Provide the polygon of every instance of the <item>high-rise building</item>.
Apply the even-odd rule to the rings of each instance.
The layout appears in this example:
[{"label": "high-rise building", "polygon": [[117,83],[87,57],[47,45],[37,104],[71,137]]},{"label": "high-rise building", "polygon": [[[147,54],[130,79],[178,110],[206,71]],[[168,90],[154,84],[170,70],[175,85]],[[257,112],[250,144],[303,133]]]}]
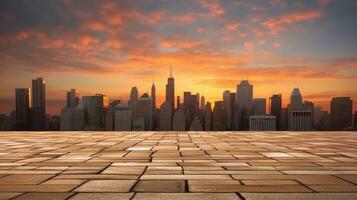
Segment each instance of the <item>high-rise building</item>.
[{"label": "high-rise building", "polygon": [[108,107],[105,111],[105,130],[109,131],[113,131],[114,129],[114,114],[116,105],[120,104],[122,102],[119,100],[115,100],[111,102]]},{"label": "high-rise building", "polygon": [[77,107],[77,106],[79,103],[79,99],[78,94],[77,94],[75,89],[71,89],[70,91],[67,91],[67,107],[69,108],[73,108]]},{"label": "high-rise building", "polygon": [[350,130],[352,127],[352,107],[353,103],[351,98],[349,97],[333,97],[331,103],[330,107],[331,115],[331,129],[334,130]]},{"label": "high-rise building", "polygon": [[97,94],[93,96],[83,96],[83,108],[85,116],[86,124],[86,129],[95,130],[102,130],[104,127],[105,109],[108,108],[109,100],[110,99],[106,96],[101,94]]},{"label": "high-rise building", "polygon": [[209,102],[207,102],[205,107],[204,114],[204,130],[207,131],[211,131],[212,129],[212,110],[211,103]]},{"label": "high-rise building", "polygon": [[201,100],[200,105],[201,103],[200,108],[200,110],[204,111],[205,110],[205,106],[206,102],[205,101],[205,97],[203,96],[201,96]]},{"label": "high-rise building", "polygon": [[60,123],[60,130],[63,131],[80,131],[84,130],[85,120],[84,112],[82,108],[82,106],[78,105],[78,106],[74,108],[72,107],[66,107],[61,110]]},{"label": "high-rise building", "polygon": [[138,114],[135,116],[134,117],[132,123],[132,131],[145,131],[145,119],[144,115]]},{"label": "high-rise building", "polygon": [[223,104],[226,111],[227,116],[226,117],[226,128],[227,130],[231,130],[232,122],[232,109],[231,104],[232,106],[231,101],[231,94],[229,90],[225,90],[227,91],[224,91],[223,96]]},{"label": "high-rise building", "polygon": [[281,119],[282,105],[282,98],[281,94],[275,94],[269,98],[270,102],[270,115],[272,115],[276,117],[276,128],[277,130],[281,130],[280,124]]},{"label": "high-rise building", "polygon": [[158,130],[163,131],[171,131],[172,129],[172,107],[170,103],[166,101],[160,106],[160,118],[159,123],[160,129]]},{"label": "high-rise building", "polygon": [[213,111],[212,129],[215,131],[226,131],[226,118],[227,116],[226,111],[224,107],[223,101],[215,101],[215,105]]},{"label": "high-rise building", "polygon": [[282,108],[281,111],[280,121],[279,125],[279,129],[280,131],[284,131],[288,130],[288,109],[286,108]]},{"label": "high-rise building", "polygon": [[132,127],[132,112],[130,107],[126,105],[122,104],[118,104],[115,106],[114,117],[114,130],[117,131],[131,131]]},{"label": "high-rise building", "polygon": [[132,87],[130,95],[130,98],[128,104],[131,107],[132,111],[134,117],[135,115],[137,110],[138,94],[138,89],[136,87]]},{"label": "high-rise building", "polygon": [[299,89],[300,88],[294,88],[290,96],[290,100],[289,109],[294,110],[300,110],[304,109],[304,107],[301,93]]},{"label": "high-rise building", "polygon": [[181,108],[182,107],[180,99],[180,96],[177,96],[177,108]]},{"label": "high-rise building", "polygon": [[151,88],[151,92],[152,104],[152,110],[155,111],[156,109],[156,89],[154,83],[153,83]]},{"label": "high-rise building", "polygon": [[354,116],[353,125],[355,132],[357,129],[357,111],[355,111]]},{"label": "high-rise building", "polygon": [[152,109],[152,100],[147,93],[144,93],[138,101],[137,106],[137,114],[144,116],[145,126],[145,131],[151,131],[152,129],[152,120],[153,116]]},{"label": "high-rise building", "polygon": [[185,122],[186,124],[185,114],[183,108],[178,108],[175,113],[173,119],[173,126],[172,130],[175,131],[185,131],[186,126]]},{"label": "high-rise building", "polygon": [[306,110],[311,111],[312,115],[312,127],[313,129],[314,121],[314,103],[310,101],[305,101],[303,102],[304,110]]},{"label": "high-rise building", "polygon": [[42,78],[39,78],[32,80],[32,129],[38,131],[42,130],[46,130],[46,101],[45,84],[44,80]]},{"label": "high-rise building", "polygon": [[248,130],[249,126],[249,117],[252,113],[253,92],[253,85],[250,84],[248,80],[242,80],[240,84],[238,85],[237,86],[236,98],[236,102],[238,106],[238,111],[240,114],[240,125],[239,125],[242,130]]},{"label": "high-rise building", "polygon": [[16,88],[15,91],[16,112],[16,119],[15,126],[16,130],[22,130],[22,131],[31,129],[30,128],[30,89],[28,88]]},{"label": "high-rise building", "polygon": [[271,115],[253,115],[255,116],[250,116],[250,131],[275,131],[276,129],[276,117]]},{"label": "high-rise building", "polygon": [[308,110],[291,110],[289,114],[290,116],[288,123],[289,121],[289,130],[294,131],[311,131],[312,129],[312,112]]},{"label": "high-rise building", "polygon": [[190,131],[202,131],[203,129],[202,125],[198,116],[195,116],[192,122],[190,127]]},{"label": "high-rise building", "polygon": [[171,108],[172,106],[172,111],[176,110],[175,109],[175,92],[174,79],[173,77],[171,67],[170,69],[170,76],[167,81],[166,90],[166,100],[169,104],[170,102]]},{"label": "high-rise building", "polygon": [[266,115],[266,99],[264,98],[254,98],[253,101],[253,115]]}]

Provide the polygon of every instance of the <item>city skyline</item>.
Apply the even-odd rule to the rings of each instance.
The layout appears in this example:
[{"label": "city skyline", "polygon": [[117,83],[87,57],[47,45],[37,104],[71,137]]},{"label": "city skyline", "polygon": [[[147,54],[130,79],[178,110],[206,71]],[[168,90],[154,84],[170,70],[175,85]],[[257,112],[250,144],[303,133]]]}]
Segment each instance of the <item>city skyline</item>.
[{"label": "city skyline", "polygon": [[355,23],[357,4],[354,0],[337,1],[333,0],[299,1],[278,0],[262,1],[214,1],[196,0],[189,4],[181,1],[69,1],[42,2],[36,1],[0,1],[0,82],[0,113],[8,113],[14,109],[14,88],[31,88],[30,80],[35,77],[43,77],[46,81],[46,89],[47,113],[58,114],[66,102],[65,91],[75,87],[81,96],[93,95],[97,93],[108,95],[110,99],[128,100],[131,87],[136,86],[140,94],[149,93],[153,82],[156,87],[156,101],[158,107],[163,102],[169,67],[172,66],[175,79],[175,96],[180,95],[182,100],[184,91],[199,93],[212,103],[221,99],[224,90],[236,91],[236,84],[243,79],[248,79],[254,86],[254,98],[268,98],[273,94],[282,93],[283,105],[286,106],[292,88],[299,87],[306,99],[329,110],[331,97],[348,96],[353,99],[355,111],[357,100],[357,59],[356,28]]}]

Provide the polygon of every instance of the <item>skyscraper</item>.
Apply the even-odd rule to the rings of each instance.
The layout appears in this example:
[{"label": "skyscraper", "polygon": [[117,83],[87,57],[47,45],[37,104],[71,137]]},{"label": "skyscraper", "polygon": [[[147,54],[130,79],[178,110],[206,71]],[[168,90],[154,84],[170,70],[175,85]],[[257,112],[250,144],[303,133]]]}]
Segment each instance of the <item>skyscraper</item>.
[{"label": "skyscraper", "polygon": [[132,112],[130,107],[123,104],[118,104],[115,106],[114,117],[114,130],[117,131],[131,131],[132,127]]},{"label": "skyscraper", "polygon": [[347,130],[352,128],[352,107],[353,103],[351,98],[349,97],[333,97],[331,103],[331,129],[334,130]]},{"label": "skyscraper", "polygon": [[163,131],[171,131],[172,129],[172,107],[170,103],[166,101],[160,106],[160,118],[159,123],[160,129],[158,130]]},{"label": "skyscraper", "polygon": [[105,111],[105,130],[109,131],[113,131],[114,129],[114,118],[116,105],[118,105],[122,102],[119,100],[115,100],[111,102],[108,107]]},{"label": "skyscraper", "polygon": [[38,131],[42,130],[46,130],[46,101],[45,84],[44,80],[42,78],[39,78],[32,80],[32,129]]},{"label": "skyscraper", "polygon": [[300,92],[299,88],[294,88],[291,94],[290,99],[290,104],[288,104],[287,111],[288,119],[287,117],[288,130],[295,131],[308,131],[312,130],[312,111],[308,109],[304,106],[302,96]]},{"label": "skyscraper", "polygon": [[152,110],[155,111],[156,109],[156,89],[154,83],[153,83],[151,88],[151,92],[152,104]]},{"label": "skyscraper", "polygon": [[227,116],[226,117],[226,126],[227,130],[231,130],[232,120],[232,115],[231,98],[231,94],[229,90],[225,90],[227,91],[224,91],[223,96],[223,104],[226,111]]},{"label": "skyscraper", "polygon": [[152,119],[153,115],[152,110],[152,100],[147,93],[144,93],[138,101],[137,106],[137,114],[141,115],[144,117],[145,125],[145,131],[151,131],[152,129]]},{"label": "skyscraper", "polygon": [[29,130],[30,114],[30,89],[28,88],[16,88],[15,91],[16,111],[16,119],[15,126],[16,130]]},{"label": "skyscraper", "polygon": [[204,130],[207,131],[211,131],[212,129],[212,110],[211,103],[209,102],[207,102],[205,106],[204,115]]},{"label": "skyscraper", "polygon": [[203,112],[205,109],[205,103],[206,105],[205,101],[205,97],[203,96],[201,96],[201,100],[200,105],[201,103],[200,108]]},{"label": "skyscraper", "polygon": [[192,122],[190,127],[190,131],[202,131],[203,129],[202,125],[198,116],[195,116]]},{"label": "skyscraper", "polygon": [[172,111],[176,110],[175,109],[175,94],[174,79],[172,74],[172,70],[170,67],[170,76],[167,81],[166,90],[166,100],[169,104],[170,102],[171,108],[172,106]]},{"label": "skyscraper", "polygon": [[137,110],[138,94],[138,89],[136,87],[132,87],[130,95],[130,98],[128,103],[132,110],[133,114],[134,117],[135,115]]},{"label": "skyscraper", "polygon": [[186,122],[185,115],[184,111],[182,107],[181,107],[179,108],[175,111],[175,113],[173,119],[173,126],[172,130],[175,131],[185,131],[186,126]]},{"label": "skyscraper", "polygon": [[70,91],[67,91],[67,107],[70,108],[75,108],[79,103],[79,98],[77,94],[75,89],[71,89]]},{"label": "skyscraper", "polygon": [[242,80],[240,84],[238,85],[237,86],[236,98],[236,102],[238,106],[238,111],[240,114],[240,126],[242,130],[248,130],[249,126],[249,117],[252,113],[253,90],[253,85],[250,84],[248,80]]},{"label": "skyscraper", "polygon": [[280,123],[281,119],[282,105],[282,98],[281,94],[275,94],[269,98],[270,102],[270,114],[276,117],[276,128],[277,130],[281,130]]},{"label": "skyscraper", "polygon": [[227,116],[225,108],[223,104],[223,101],[216,101],[215,104],[213,111],[212,129],[212,130],[217,131],[226,131],[226,118]]},{"label": "skyscraper", "polygon": [[266,99],[264,98],[254,98],[253,101],[253,115],[266,115]]},{"label": "skyscraper", "polygon": [[87,129],[94,130],[102,130],[104,127],[105,109],[108,108],[109,100],[110,99],[106,96],[101,94],[97,94],[93,96],[83,96],[83,110],[84,110]]},{"label": "skyscraper", "polygon": [[74,108],[70,107],[66,107],[61,110],[60,123],[60,130],[63,131],[82,131],[84,128],[85,122],[85,118],[83,109],[81,105],[78,105],[78,106]]}]

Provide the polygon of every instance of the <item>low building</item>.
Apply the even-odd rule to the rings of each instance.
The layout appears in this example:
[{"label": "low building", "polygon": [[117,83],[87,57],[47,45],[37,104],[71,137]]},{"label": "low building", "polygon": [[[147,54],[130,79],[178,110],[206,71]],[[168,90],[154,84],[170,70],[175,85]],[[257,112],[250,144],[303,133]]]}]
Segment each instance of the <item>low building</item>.
[{"label": "low building", "polygon": [[255,115],[250,117],[249,123],[250,131],[276,131],[276,116],[270,115]]},{"label": "low building", "polygon": [[312,112],[307,110],[302,110],[298,111],[291,111],[289,114],[289,121],[288,121],[290,129],[288,130],[295,131],[311,131],[312,129]]}]

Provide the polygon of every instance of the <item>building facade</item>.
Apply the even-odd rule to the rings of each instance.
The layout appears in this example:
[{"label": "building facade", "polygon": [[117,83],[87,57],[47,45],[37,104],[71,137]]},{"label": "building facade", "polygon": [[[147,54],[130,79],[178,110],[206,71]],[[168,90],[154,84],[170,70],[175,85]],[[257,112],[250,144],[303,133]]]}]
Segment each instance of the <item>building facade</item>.
[{"label": "building facade", "polygon": [[271,115],[253,115],[255,116],[250,116],[250,131],[276,131],[276,117]]}]

